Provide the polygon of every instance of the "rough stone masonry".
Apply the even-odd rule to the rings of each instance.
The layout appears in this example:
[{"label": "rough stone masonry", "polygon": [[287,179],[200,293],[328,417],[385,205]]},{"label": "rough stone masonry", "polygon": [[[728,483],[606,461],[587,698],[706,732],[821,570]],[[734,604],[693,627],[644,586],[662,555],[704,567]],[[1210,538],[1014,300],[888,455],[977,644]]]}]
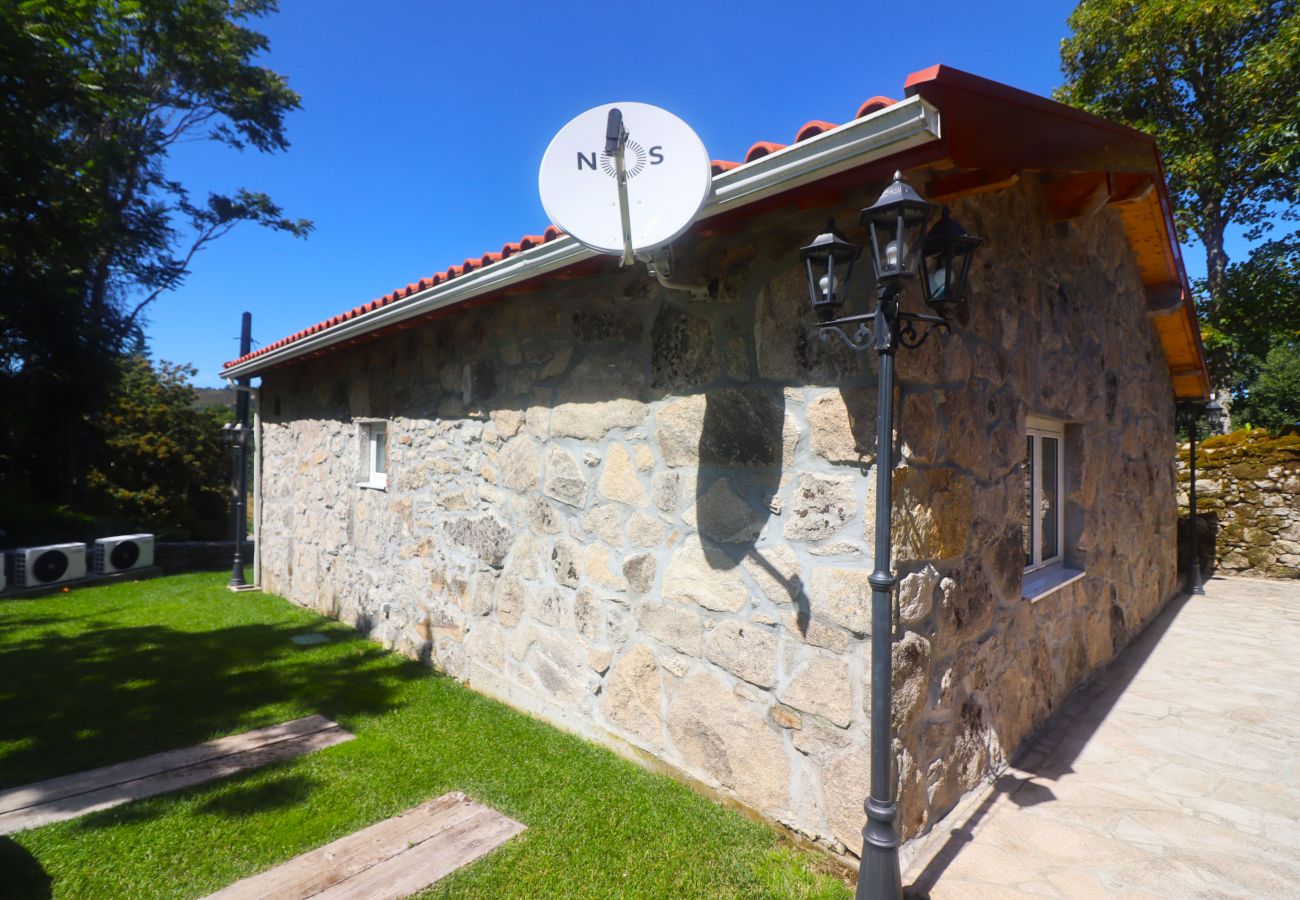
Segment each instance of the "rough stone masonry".
[{"label": "rough stone masonry", "polygon": [[[1203,571],[1221,574],[1300,579],[1300,434],[1291,433],[1274,436],[1263,430],[1241,431],[1211,437],[1198,446],[1197,467],[1199,554]],[[1190,445],[1183,444],[1178,447],[1178,498],[1180,517],[1180,559],[1186,564],[1190,551]]]},{"label": "rough stone masonry", "polygon": [[[884,185],[867,183],[829,208],[773,210],[734,229],[680,240],[677,271],[713,281],[713,299],[699,303],[612,264],[440,316],[361,345],[269,371],[263,381],[262,581],[266,588],[336,617],[484,692],[598,741],[641,750],[828,847],[858,852],[868,776],[868,644],[874,465],[874,356],[816,339],[796,249],[824,226],[828,212],[847,226]],[[898,591],[894,700],[904,836],[919,835],[989,776],[1080,680],[1106,661],[1175,591],[1172,393],[1131,253],[1112,211],[1064,224],[1047,223],[1033,176],[1012,189],[957,202],[952,213],[984,240],[972,274],[970,321],[901,354],[894,521]],[[1067,559],[1086,576],[1034,602],[1022,598],[1025,418],[1030,412],[1068,421]],[[386,420],[390,458],[387,491],[358,487],[363,419]],[[855,287],[857,297],[872,296],[868,266]]]}]

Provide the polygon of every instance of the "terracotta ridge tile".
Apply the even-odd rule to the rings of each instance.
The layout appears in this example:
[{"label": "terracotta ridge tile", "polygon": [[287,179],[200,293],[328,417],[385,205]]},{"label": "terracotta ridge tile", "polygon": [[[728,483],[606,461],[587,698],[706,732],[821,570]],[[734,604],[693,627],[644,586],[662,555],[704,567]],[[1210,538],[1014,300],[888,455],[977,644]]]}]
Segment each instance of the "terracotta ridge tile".
[{"label": "terracotta ridge tile", "polygon": [[744,159],[746,163],[752,162],[783,148],[788,145],[767,141],[758,141],[753,144],[746,153]]},{"label": "terracotta ridge tile", "polygon": [[794,142],[800,142],[837,127],[837,125],[823,120],[810,120],[801,127],[794,138]]},{"label": "terracotta ridge tile", "polygon": [[897,101],[888,97],[879,95],[870,98],[861,105],[856,113],[855,118],[860,118],[884,108],[894,105]]}]

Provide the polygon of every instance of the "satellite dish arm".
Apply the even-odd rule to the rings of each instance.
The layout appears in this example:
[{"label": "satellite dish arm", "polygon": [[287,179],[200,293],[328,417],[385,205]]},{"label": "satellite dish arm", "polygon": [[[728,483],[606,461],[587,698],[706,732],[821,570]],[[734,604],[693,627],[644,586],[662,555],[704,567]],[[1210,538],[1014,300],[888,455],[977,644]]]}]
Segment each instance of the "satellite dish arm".
[{"label": "satellite dish arm", "polygon": [[629,133],[624,129],[621,110],[613,107],[608,114],[606,134],[605,155],[614,157],[623,242],[623,253],[620,263],[621,267],[635,264],[635,259],[631,234],[630,211],[625,160],[625,148]]}]

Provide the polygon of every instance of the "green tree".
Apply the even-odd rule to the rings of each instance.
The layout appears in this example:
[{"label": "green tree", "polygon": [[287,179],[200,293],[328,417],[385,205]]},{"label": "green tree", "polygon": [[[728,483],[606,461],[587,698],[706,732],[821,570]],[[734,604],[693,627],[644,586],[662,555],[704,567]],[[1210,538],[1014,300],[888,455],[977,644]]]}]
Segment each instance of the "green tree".
[{"label": "green tree", "polygon": [[277,9],[274,0],[0,0],[0,211],[0,415],[8,432],[0,463],[0,487],[77,499],[85,470],[86,424],[106,401],[117,356],[142,341],[142,318],[151,303],[183,282],[198,251],[245,221],[303,237],[311,223],[286,217],[267,195],[243,188],[196,199],[165,170],[169,152],[180,141],[211,139],[233,148],[275,152],[288,148],[283,121],[300,101],[282,76],[255,62],[269,45],[248,23]]},{"label": "green tree", "polygon": [[1234,411],[1234,419],[1275,432],[1284,426],[1300,423],[1300,341],[1276,344],[1269,352],[1256,379],[1252,383],[1242,402]]},{"label": "green tree", "polygon": [[1198,305],[1202,318],[1202,332],[1214,383],[1228,388],[1238,402],[1249,393],[1273,347],[1300,341],[1300,232],[1285,238],[1266,242],[1254,248],[1247,260],[1230,264],[1226,269],[1219,303],[1211,304],[1205,291],[1201,290]]},{"label": "green tree", "polygon": [[1223,243],[1228,226],[1245,226],[1256,239],[1269,227],[1280,203],[1285,217],[1293,217],[1300,194],[1300,22],[1296,0],[1162,0],[1148,3],[1131,0],[1083,0],[1068,19],[1072,34],[1061,43],[1062,67],[1066,82],[1056,94],[1062,101],[1128,124],[1157,137],[1180,229],[1196,234],[1206,251],[1206,307],[1212,313],[1224,298],[1229,259]]},{"label": "green tree", "polygon": [[196,408],[196,394],[189,382],[196,370],[192,367],[161,362],[155,367],[142,352],[121,357],[115,389],[97,425],[96,457],[89,471],[89,506],[99,515],[130,522],[149,531],[172,537],[203,538],[225,537],[228,527],[229,462],[220,440],[221,425],[229,419],[229,410],[220,407]]}]

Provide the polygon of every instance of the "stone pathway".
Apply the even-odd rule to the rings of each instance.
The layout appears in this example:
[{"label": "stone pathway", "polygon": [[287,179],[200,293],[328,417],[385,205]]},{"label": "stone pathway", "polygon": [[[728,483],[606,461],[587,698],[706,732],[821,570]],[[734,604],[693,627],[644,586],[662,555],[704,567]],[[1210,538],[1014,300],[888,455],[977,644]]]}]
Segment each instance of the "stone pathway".
[{"label": "stone pathway", "polygon": [[903,880],[936,900],[1039,898],[1300,898],[1300,582],[1214,578],[1206,585],[1207,595],[1177,600],[1093,685],[1073,697],[1042,736],[935,852],[915,863]]}]

